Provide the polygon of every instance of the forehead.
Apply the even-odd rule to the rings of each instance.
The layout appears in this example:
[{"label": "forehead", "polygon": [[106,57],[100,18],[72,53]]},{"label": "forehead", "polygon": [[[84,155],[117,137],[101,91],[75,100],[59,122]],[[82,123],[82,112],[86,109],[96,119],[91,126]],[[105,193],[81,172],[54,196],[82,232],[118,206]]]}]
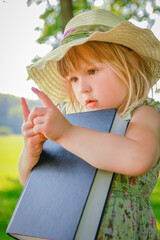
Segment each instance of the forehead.
[{"label": "forehead", "polygon": [[93,65],[94,63],[94,61],[100,62],[104,62],[105,60],[105,56],[106,54],[104,52],[97,43],[89,42],[86,43],[82,45],[72,47],[61,60],[57,62],[57,68],[60,74],[64,77],[68,76],[70,72],[77,71],[80,69],[80,62],[83,61],[89,65]]},{"label": "forehead", "polygon": [[80,66],[81,65],[85,63],[86,64],[90,65],[94,65],[95,62],[103,62],[102,59],[102,57],[97,53],[96,49],[89,47],[86,45],[81,45],[79,46],[74,47],[69,51],[68,56],[69,54],[69,60],[72,64],[74,70],[78,70]]},{"label": "forehead", "polygon": [[92,59],[102,61],[102,59],[98,53],[99,53],[98,48],[95,48],[97,47],[91,45],[87,45],[83,44],[84,45],[78,45],[80,46],[73,47],[73,50],[76,55],[78,55],[80,60],[84,60],[86,62],[92,62]]}]

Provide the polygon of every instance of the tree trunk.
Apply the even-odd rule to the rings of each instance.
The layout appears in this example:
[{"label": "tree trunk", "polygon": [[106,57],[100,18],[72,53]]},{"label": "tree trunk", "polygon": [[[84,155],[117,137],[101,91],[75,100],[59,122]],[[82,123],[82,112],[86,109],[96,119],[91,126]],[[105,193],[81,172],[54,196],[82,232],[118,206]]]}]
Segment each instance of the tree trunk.
[{"label": "tree trunk", "polygon": [[63,28],[63,31],[65,27],[68,22],[73,16],[73,11],[72,0],[60,0],[61,12],[62,30]]}]

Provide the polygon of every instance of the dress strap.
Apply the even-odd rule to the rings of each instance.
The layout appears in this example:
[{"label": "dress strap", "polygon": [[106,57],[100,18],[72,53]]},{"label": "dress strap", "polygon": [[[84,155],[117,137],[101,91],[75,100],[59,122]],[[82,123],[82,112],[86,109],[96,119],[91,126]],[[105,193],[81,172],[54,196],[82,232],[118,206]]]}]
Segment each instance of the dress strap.
[{"label": "dress strap", "polygon": [[154,107],[160,114],[160,103],[159,101],[155,101],[155,100],[151,98],[147,98],[143,100],[142,100],[139,102],[135,104],[133,104],[129,110],[121,116],[124,120],[130,120],[132,116],[134,110],[139,107],[141,106],[145,106],[145,105]]}]

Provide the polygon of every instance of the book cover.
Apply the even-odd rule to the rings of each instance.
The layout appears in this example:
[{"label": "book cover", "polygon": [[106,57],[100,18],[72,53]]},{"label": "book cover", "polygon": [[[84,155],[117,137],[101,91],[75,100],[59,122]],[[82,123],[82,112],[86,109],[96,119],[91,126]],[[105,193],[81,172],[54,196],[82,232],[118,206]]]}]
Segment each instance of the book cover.
[{"label": "book cover", "polygon": [[[91,240],[95,239],[104,206],[110,186],[112,180],[113,174],[105,171],[99,171],[77,156],[69,152],[59,145],[49,140],[44,143],[44,148],[38,163],[31,172],[29,177],[20,197],[7,229],[6,233],[17,239],[21,239],[25,240],[30,239],[71,240],[73,239],[80,240],[84,239]],[[103,110],[65,115],[66,117],[72,124],[104,132],[110,132],[114,125],[118,129],[122,129],[119,122],[115,121],[116,109],[110,109],[108,110]],[[92,208],[97,205],[98,200],[99,209],[95,217],[95,221],[91,224],[90,220],[94,218],[91,215],[91,206],[94,213],[95,209]],[[97,194],[95,189],[99,189],[102,191]],[[105,185],[103,183],[105,177]],[[89,234],[87,238],[85,234]],[[88,229],[88,224],[91,227]]]}]

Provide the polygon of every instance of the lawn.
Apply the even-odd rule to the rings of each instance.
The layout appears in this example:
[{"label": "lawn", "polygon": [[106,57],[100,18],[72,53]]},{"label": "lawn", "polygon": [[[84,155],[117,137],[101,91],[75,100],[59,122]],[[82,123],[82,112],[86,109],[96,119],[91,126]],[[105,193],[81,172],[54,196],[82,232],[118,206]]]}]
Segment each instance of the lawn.
[{"label": "lawn", "polygon": [[9,136],[0,136],[0,238],[1,240],[14,239],[5,234],[6,228],[8,224],[16,204],[22,190],[22,186],[20,184],[18,180],[18,160],[23,144],[23,140],[22,136],[18,135],[13,135]]},{"label": "lawn", "polygon": [[[18,135],[13,135],[9,136],[0,136],[0,172],[0,239],[3,240],[11,240],[12,238],[5,234],[6,229],[14,209],[18,199],[22,190],[22,186],[20,184],[18,180],[18,160],[23,144],[23,140],[22,136]],[[160,233],[160,196],[159,192],[160,186],[160,177],[154,191],[152,194],[151,199],[151,203],[157,221],[157,225],[159,230],[159,235]]]}]

